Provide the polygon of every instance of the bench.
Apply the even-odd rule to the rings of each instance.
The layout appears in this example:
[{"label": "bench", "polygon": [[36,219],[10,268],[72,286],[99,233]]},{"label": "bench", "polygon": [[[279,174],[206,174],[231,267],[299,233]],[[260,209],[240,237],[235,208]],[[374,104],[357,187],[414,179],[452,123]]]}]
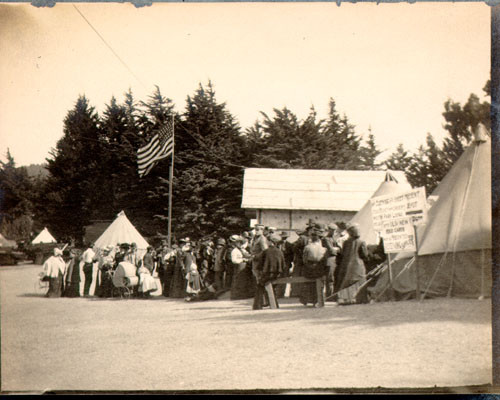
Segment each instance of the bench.
[{"label": "bench", "polygon": [[318,299],[322,298],[323,278],[313,279],[302,277],[285,277],[279,278],[273,280],[266,283],[265,288],[269,298],[269,304],[271,309],[275,309],[279,308],[278,302],[274,295],[273,285],[291,283],[297,283],[316,282],[316,287]]}]

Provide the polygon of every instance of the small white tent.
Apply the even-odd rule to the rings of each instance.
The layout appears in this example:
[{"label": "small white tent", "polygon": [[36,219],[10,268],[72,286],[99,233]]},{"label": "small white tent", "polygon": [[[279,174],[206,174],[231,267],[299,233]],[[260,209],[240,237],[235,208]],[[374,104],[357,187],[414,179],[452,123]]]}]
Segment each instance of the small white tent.
[{"label": "small white tent", "polygon": [[[379,241],[377,234],[373,227],[373,222],[371,208],[371,202],[369,199],[363,207],[353,217],[350,221],[350,223],[355,223],[359,225],[360,233],[361,238],[369,245],[377,245]],[[372,198],[385,195],[393,194],[411,190],[412,188],[410,184],[406,180],[402,181],[398,181],[390,171],[388,171],[384,180],[375,192],[371,197]]]},{"label": "small white tent", "polygon": [[116,218],[96,241],[94,246],[101,249],[109,245],[114,246],[123,243],[135,243],[138,250],[146,250],[149,245],[147,242],[128,219],[123,211],[121,211]]},{"label": "small white tent", "polygon": [[33,239],[32,244],[52,243],[57,243],[56,239],[52,236],[46,227]]}]

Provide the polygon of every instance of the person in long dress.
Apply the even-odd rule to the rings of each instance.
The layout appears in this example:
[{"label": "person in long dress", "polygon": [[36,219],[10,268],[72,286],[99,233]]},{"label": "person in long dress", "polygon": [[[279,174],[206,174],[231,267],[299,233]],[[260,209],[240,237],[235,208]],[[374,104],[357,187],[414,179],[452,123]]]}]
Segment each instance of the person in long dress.
[{"label": "person in long dress", "polygon": [[235,246],[231,251],[231,260],[233,272],[233,278],[231,287],[230,298],[232,300],[252,298],[255,292],[255,285],[252,270],[249,265],[249,261],[251,260],[250,254],[243,250],[242,247],[244,240],[241,236],[233,235],[231,240],[235,242]]},{"label": "person in long dress", "polygon": [[64,261],[62,257],[63,253],[61,249],[57,248],[54,248],[52,256],[47,259],[43,265],[43,270],[45,275],[49,280],[49,289],[46,296],[50,298],[61,297],[62,293],[62,289],[63,279],[66,267],[66,263]]},{"label": "person in long dress", "polygon": [[309,302],[314,306],[324,307],[324,296],[323,292],[324,282],[327,272],[327,249],[322,245],[321,238],[324,233],[324,226],[321,224],[316,224],[311,233],[311,242],[305,246],[303,253],[303,268],[302,273],[304,277],[312,279],[316,281],[303,283],[301,288],[300,301],[305,307]]},{"label": "person in long dress", "polygon": [[146,253],[143,257],[141,265],[137,269],[137,274],[139,278],[139,282],[138,289],[139,296],[146,298],[150,297],[151,292],[157,290],[156,282],[153,276],[154,266],[154,262],[153,247],[149,246]]},{"label": "person in long dress", "polygon": [[63,292],[64,297],[74,298],[75,297],[80,297],[80,283],[81,279],[80,276],[79,261],[79,256],[76,249],[72,249],[70,252],[70,258],[66,266],[65,283],[64,294]]},{"label": "person in long dress", "polygon": [[112,252],[113,246],[110,245],[103,249],[102,254],[98,256],[98,268],[100,272],[101,277],[99,281],[100,284],[98,290],[96,290],[98,296],[104,298],[112,297],[113,288],[112,277],[112,272],[114,268],[115,262]]},{"label": "person in long dress", "polygon": [[[359,227],[355,224],[348,226],[349,238],[344,242],[342,252],[342,259],[339,268],[338,278],[340,282],[339,286],[338,303],[340,305],[354,304],[358,302],[356,298],[360,288],[366,280],[366,271],[365,262],[369,262],[369,255],[366,244],[360,237]],[[357,299],[363,301],[362,299]]]},{"label": "person in long dress", "polygon": [[194,256],[191,252],[190,245],[190,238],[180,239],[179,242],[180,247],[177,249],[177,253],[175,257],[175,262],[173,274],[169,294],[169,296],[173,298],[184,298],[186,295],[187,282],[186,280],[187,268],[185,268],[195,261]]}]

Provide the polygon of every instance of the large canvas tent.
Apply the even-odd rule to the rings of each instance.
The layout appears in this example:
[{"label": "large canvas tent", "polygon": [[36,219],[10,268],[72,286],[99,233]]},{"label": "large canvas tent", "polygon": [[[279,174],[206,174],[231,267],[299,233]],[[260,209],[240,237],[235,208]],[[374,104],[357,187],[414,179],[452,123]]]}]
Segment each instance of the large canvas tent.
[{"label": "large canvas tent", "polygon": [[145,251],[149,245],[143,237],[137,230],[125,215],[124,211],[121,211],[115,219],[95,242],[95,247],[102,249],[109,245],[116,246],[122,243],[134,243],[137,245],[137,249]]},{"label": "large canvas tent", "polygon": [[57,243],[56,239],[52,236],[46,227],[44,227],[44,228],[35,238],[31,243],[34,244],[53,243]]},{"label": "large canvas tent", "polygon": [[[491,141],[480,124],[476,130],[474,142],[467,148],[429,198],[433,203],[428,212],[427,224],[417,229],[418,257],[411,259],[398,255],[393,266],[393,289],[397,296],[404,297],[414,296],[417,280],[416,271],[418,265],[420,289],[428,296],[441,296],[476,297],[491,295],[491,256],[492,238],[491,215]],[[388,274],[384,273],[380,278],[376,285],[371,291],[373,296],[381,296],[383,290],[388,284]]]},{"label": "large canvas tent", "polygon": [[[350,221],[350,223],[355,223],[359,225],[360,233],[361,238],[369,245],[377,245],[379,241],[377,234],[373,227],[373,224],[371,208],[371,202],[369,199],[362,208],[354,216]],[[389,171],[387,172],[384,180],[372,196],[372,199],[374,197],[398,193],[411,190],[411,185],[405,181],[402,182],[397,180],[393,174]]]}]

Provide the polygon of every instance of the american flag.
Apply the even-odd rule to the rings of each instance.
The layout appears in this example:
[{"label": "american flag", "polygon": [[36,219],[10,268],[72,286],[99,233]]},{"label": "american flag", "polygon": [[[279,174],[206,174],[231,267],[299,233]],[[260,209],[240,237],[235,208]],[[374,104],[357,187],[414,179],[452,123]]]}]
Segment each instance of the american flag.
[{"label": "american flag", "polygon": [[174,145],[174,137],[173,120],[170,120],[163,125],[152,138],[149,143],[139,149],[137,154],[138,160],[138,173],[141,178],[148,174],[158,161],[167,157],[172,153]]}]

